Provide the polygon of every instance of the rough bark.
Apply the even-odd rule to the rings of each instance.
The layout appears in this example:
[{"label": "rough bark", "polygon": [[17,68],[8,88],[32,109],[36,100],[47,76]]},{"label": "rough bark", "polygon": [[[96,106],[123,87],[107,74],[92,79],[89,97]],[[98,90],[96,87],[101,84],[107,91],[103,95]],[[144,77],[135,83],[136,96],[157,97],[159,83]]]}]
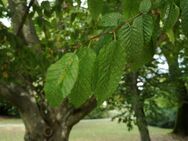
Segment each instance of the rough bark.
[{"label": "rough bark", "polygon": [[35,30],[34,26],[32,22],[32,20],[29,16],[29,10],[27,6],[26,5],[26,0],[8,0],[9,5],[11,13],[12,26],[15,34],[23,39],[24,39],[27,44],[39,44],[39,40]]},{"label": "rough bark", "polygon": [[137,85],[137,74],[135,73],[131,73],[127,75],[127,80],[129,88],[130,95],[131,97],[131,102],[134,112],[135,112],[136,122],[139,130],[141,141],[151,141],[148,128],[147,126],[147,122],[145,117],[144,108],[144,103],[141,99],[140,93],[139,93]]},{"label": "rough bark", "polygon": [[86,115],[93,110],[96,106],[96,98],[92,97],[85,103],[77,109],[73,107],[69,104],[68,99],[66,99],[63,101],[61,106],[57,108],[53,108],[53,109],[49,107],[44,102],[43,105],[38,103],[32,95],[26,90],[17,85],[13,85],[1,84],[0,87],[0,98],[2,98],[14,104],[19,110],[22,119],[24,123],[26,132],[25,133],[25,141],[68,141],[70,132],[73,126],[77,123]]}]

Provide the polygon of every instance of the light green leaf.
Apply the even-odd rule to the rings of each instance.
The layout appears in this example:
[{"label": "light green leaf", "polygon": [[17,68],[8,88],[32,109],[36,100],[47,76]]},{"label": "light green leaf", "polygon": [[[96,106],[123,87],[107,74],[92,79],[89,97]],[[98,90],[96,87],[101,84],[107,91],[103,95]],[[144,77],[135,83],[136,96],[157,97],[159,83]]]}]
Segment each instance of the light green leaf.
[{"label": "light green leaf", "polygon": [[142,0],[142,2],[141,2],[139,7],[139,11],[145,13],[149,12],[149,10],[150,10],[152,5],[151,0]]},{"label": "light green leaf", "polygon": [[94,90],[94,95],[96,96],[98,104],[100,104],[106,99],[112,95],[116,89],[119,83],[121,76],[122,76],[125,64],[125,50],[122,46],[121,47],[117,41],[110,42],[112,43],[107,44],[101,49],[97,58],[96,65],[96,69],[95,74],[96,72],[95,79],[98,81],[93,81],[97,83],[96,84]]},{"label": "light green leaf", "polygon": [[75,107],[79,107],[82,104],[93,94],[92,91],[92,87],[91,89],[92,78],[94,67],[96,55],[94,51],[92,49],[88,48],[80,48],[77,54],[79,59],[79,71],[78,78],[73,89],[72,90],[71,94],[69,96],[70,101]]},{"label": "light green leaf", "polygon": [[173,30],[168,30],[167,33],[167,35],[170,41],[174,44],[175,40],[174,34]]},{"label": "light green leaf", "polygon": [[79,63],[77,55],[76,55],[72,53],[67,53],[59,60],[55,63],[51,65],[48,69],[46,78],[46,82],[44,88],[45,93],[48,101],[51,106],[57,106],[62,102],[64,98],[70,94],[73,87],[77,79],[79,66],[78,65]]},{"label": "light green leaf", "polygon": [[122,24],[123,18],[123,17],[120,13],[114,12],[113,13],[105,14],[102,18],[101,22],[101,26],[107,27],[114,26],[118,26],[121,22]]}]

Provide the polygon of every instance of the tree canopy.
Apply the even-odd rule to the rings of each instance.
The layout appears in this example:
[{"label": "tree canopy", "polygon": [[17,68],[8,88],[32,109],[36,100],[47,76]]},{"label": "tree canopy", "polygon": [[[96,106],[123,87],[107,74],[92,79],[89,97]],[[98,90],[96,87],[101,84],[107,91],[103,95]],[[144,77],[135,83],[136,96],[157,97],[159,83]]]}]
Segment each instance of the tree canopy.
[{"label": "tree canopy", "polygon": [[[25,141],[39,141],[47,139],[59,141],[68,141],[68,136],[72,127],[86,115],[117,91],[118,86],[126,88],[124,92],[131,96],[132,105],[140,125],[147,125],[146,121],[142,117],[144,116],[143,105],[145,98],[162,93],[173,93],[177,96],[179,107],[176,126],[173,132],[188,135],[188,124],[186,121],[187,116],[186,111],[188,95],[187,90],[187,49],[188,43],[187,39],[188,33],[188,0],[87,0],[85,4],[83,0],[45,0],[41,2],[34,0],[0,0],[0,19],[9,19],[11,22],[11,26],[7,26],[1,21],[0,26],[0,98],[9,101],[18,108],[27,130],[25,137]],[[155,59],[156,54],[159,57],[164,56],[168,65],[168,71],[162,74],[158,69],[159,59]],[[140,91],[137,85],[140,79],[143,85]],[[147,128],[144,134],[148,134]],[[121,85],[121,80],[125,82]]]}]

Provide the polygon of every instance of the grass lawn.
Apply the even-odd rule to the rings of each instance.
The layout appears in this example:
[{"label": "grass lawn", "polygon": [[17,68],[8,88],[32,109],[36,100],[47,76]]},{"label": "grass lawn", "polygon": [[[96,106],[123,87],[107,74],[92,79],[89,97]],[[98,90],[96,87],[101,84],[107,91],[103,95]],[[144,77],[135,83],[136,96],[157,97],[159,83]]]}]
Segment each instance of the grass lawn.
[{"label": "grass lawn", "polygon": [[[137,128],[135,127],[131,132],[127,131],[125,124],[119,124],[115,122],[112,122],[108,120],[85,120],[83,121],[82,121],[74,127],[71,133],[70,137],[70,141],[139,141],[139,134]],[[0,119],[0,141],[23,141],[24,127],[22,124],[21,120],[17,119]],[[170,130],[168,129],[162,129],[158,128],[150,127],[150,132],[152,137],[152,141],[184,141],[188,140],[188,139],[181,139],[170,135]]]}]

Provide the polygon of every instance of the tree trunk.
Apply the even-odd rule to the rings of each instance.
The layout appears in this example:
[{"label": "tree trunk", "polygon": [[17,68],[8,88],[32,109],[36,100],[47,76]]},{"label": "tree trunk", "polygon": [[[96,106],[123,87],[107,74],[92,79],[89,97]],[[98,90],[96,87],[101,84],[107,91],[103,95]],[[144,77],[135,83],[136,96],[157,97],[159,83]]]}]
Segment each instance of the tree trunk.
[{"label": "tree trunk", "polygon": [[[188,93],[187,88],[183,79],[183,72],[182,74],[180,67],[179,69],[178,54],[177,52],[173,53],[172,52],[172,51],[167,50],[163,50],[163,52],[167,60],[167,61],[169,68],[169,77],[170,81],[174,83],[175,89],[175,91],[177,95],[178,101],[179,99],[178,104],[180,105],[178,108],[177,113],[175,126],[173,132],[174,134],[182,136],[188,136]],[[178,49],[176,48],[170,44],[169,44],[169,49],[171,48]]]},{"label": "tree trunk", "polygon": [[188,136],[188,94],[186,86],[185,87],[184,82],[180,81],[179,82],[177,85],[177,90],[176,90],[178,94],[179,100],[179,106],[177,112],[175,127],[174,128],[173,133],[177,135],[184,136]]},{"label": "tree trunk", "polygon": [[[9,83],[0,83],[0,97],[12,103],[19,111],[22,119],[24,123],[26,132],[24,137],[25,141],[68,141],[70,132],[73,126],[77,123],[86,115],[94,109],[97,105],[96,98],[92,96],[83,104],[78,108],[73,107],[66,98],[59,107],[53,108],[48,105],[43,92],[41,88],[41,93],[38,93],[37,96],[32,92],[35,90],[32,83],[36,79],[32,80],[30,74],[26,75],[26,76],[21,73],[18,75],[14,75],[16,82]],[[8,2],[11,14],[12,25],[15,35],[22,39],[23,43],[21,47],[25,47],[25,45],[31,45],[28,47],[35,47],[32,45],[36,45],[40,44],[39,39],[37,35],[30,15],[29,14],[30,7],[34,4],[35,0],[31,0],[27,7],[27,0],[8,0]],[[38,51],[42,51],[37,49],[33,51],[35,51],[39,56]],[[19,46],[17,46],[17,50],[21,49],[19,44]],[[19,81],[19,84],[15,83]]]},{"label": "tree trunk", "polygon": [[68,99],[65,99],[59,107],[55,108],[51,108],[46,104],[45,100],[40,102],[38,101],[31,95],[21,87],[17,85],[12,85],[0,84],[0,98],[2,98],[10,102],[19,109],[20,115],[24,123],[25,127],[25,138],[24,136],[25,141],[68,141],[70,132],[73,126],[81,120],[86,115],[94,109],[97,105],[97,103],[95,97],[92,97],[89,99],[82,105],[78,108],[75,108],[70,105]]},{"label": "tree trunk", "polygon": [[152,140],[150,138],[149,131],[147,126],[147,122],[145,117],[144,108],[144,102],[141,98],[140,93],[137,86],[137,79],[138,75],[135,73],[131,73],[127,75],[127,80],[129,87],[129,91],[131,98],[131,102],[133,109],[135,113],[136,120],[140,135],[141,141],[148,141]]},{"label": "tree trunk", "polygon": [[173,132],[174,133],[178,135],[184,136],[188,136],[188,103],[183,103],[178,109],[176,120],[176,122]]},{"label": "tree trunk", "polygon": [[148,141],[152,140],[150,138],[149,131],[147,126],[147,122],[145,116],[144,110],[143,109],[143,105],[141,101],[140,102],[139,98],[135,98],[138,99],[134,101],[136,102],[133,102],[133,106],[135,113],[136,118],[136,122],[138,127],[141,139],[141,141]]},{"label": "tree trunk", "polygon": [[65,127],[58,125],[60,126],[54,125],[49,127],[47,126],[43,123],[41,123],[41,124],[35,127],[36,128],[31,130],[33,131],[31,131],[26,128],[26,130],[24,140],[27,141],[67,141],[69,140],[69,136],[71,128],[72,127],[64,126]]}]

